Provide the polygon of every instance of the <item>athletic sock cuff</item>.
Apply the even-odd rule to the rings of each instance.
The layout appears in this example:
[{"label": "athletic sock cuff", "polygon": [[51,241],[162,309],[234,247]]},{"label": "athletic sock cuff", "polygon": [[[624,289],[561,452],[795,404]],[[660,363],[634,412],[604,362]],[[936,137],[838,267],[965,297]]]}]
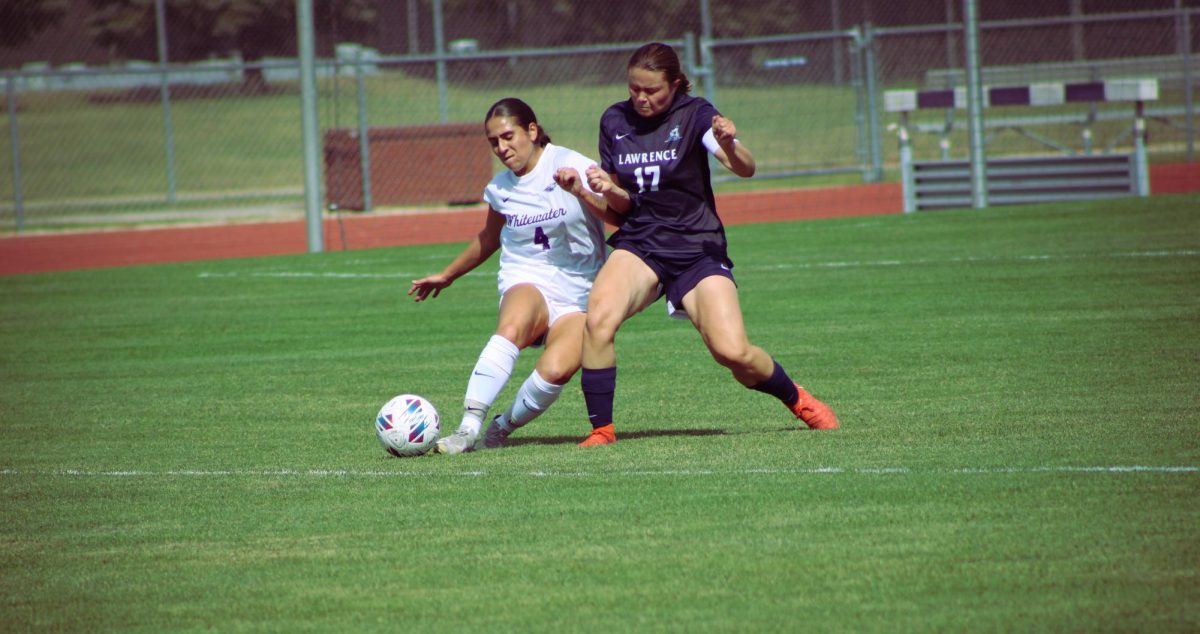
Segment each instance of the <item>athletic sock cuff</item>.
[{"label": "athletic sock cuff", "polygon": [[548,382],[534,369],[532,372],[530,377],[535,388],[546,393],[556,393],[561,392],[563,386]]},{"label": "athletic sock cuff", "polygon": [[485,348],[490,348],[496,352],[500,353],[514,360],[519,356],[520,350],[514,343],[499,335],[493,335],[489,340]]},{"label": "athletic sock cuff", "polygon": [[774,365],[772,375],[766,380],[749,388],[774,396],[786,405],[791,406],[798,400],[798,394],[794,384],[790,377],[778,362],[773,361]]},{"label": "athletic sock cuff", "polygon": [[615,391],[616,367],[596,369],[582,368],[581,373],[581,386],[584,393],[592,393],[596,394],[611,393]]}]

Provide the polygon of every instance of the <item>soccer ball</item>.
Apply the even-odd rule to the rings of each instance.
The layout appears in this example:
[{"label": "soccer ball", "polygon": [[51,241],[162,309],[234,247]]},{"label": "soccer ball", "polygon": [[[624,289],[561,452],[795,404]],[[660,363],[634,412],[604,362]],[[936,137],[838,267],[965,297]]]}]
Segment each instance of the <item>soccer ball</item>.
[{"label": "soccer ball", "polygon": [[426,399],[420,396],[411,394],[402,394],[393,398],[382,407],[378,414],[375,425],[375,429],[378,440],[389,454],[398,457],[418,456],[427,452],[437,440],[440,434],[440,417],[434,406]]}]

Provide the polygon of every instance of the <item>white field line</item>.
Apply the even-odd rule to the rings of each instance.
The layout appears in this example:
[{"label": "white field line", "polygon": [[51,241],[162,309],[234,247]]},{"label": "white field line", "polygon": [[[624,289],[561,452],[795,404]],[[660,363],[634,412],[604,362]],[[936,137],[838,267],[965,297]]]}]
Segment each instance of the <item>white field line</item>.
[{"label": "white field line", "polygon": [[[412,280],[428,274],[428,272],[420,273],[415,272],[397,271],[385,273],[353,273],[324,271],[280,271],[234,272],[201,272],[196,276],[204,279],[227,278],[263,278],[326,279],[394,279]],[[464,276],[485,276],[494,277],[496,273],[476,272],[472,271]]]},{"label": "white field line", "polygon": [[825,475],[867,475],[890,476],[919,475],[1085,474],[1112,475],[1135,474],[1200,474],[1200,466],[1176,465],[1159,466],[1145,465],[1096,465],[1090,466],[976,467],[950,468],[866,467],[856,468],[828,467],[709,469],[622,470],[602,471],[564,471],[542,470],[519,472],[473,470],[438,473],[391,470],[319,469],[219,469],[143,470],[30,469],[8,468],[0,469],[0,477],[160,478],[356,478],[461,477],[476,478],[489,477],[590,478],[596,477],[657,478],[718,476]]},{"label": "white field line", "polygon": [[1089,259],[1128,258],[1193,257],[1200,256],[1200,249],[1181,249],[1175,250],[1132,252],[1120,252],[1104,254],[1064,255],[1035,254],[1031,255],[995,256],[976,256],[943,258],[939,259],[925,258],[910,260],[887,260],[808,263],[784,263],[772,265],[755,265],[744,267],[753,270],[820,269],[872,267],[889,267],[940,264],[1013,262],[1046,262]]},{"label": "white field line", "polygon": [[[750,265],[739,268],[743,270],[790,270],[909,266],[939,264],[1012,262],[1047,262],[1086,259],[1109,258],[1138,258],[1193,257],[1200,256],[1200,249],[1169,250],[1075,255],[1021,255],[994,257],[958,257],[935,259],[850,261],[806,263],[784,263],[768,265]],[[409,280],[423,276],[428,273],[397,271],[382,273],[356,273],[325,271],[278,271],[234,272],[200,272],[198,278],[239,278],[346,279],[402,279]],[[494,273],[472,272],[467,276],[494,276]]]}]

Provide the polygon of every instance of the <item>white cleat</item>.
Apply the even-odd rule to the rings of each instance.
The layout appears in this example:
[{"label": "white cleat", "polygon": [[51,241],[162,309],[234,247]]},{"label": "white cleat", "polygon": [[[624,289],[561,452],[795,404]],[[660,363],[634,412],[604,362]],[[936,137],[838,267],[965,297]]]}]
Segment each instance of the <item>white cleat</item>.
[{"label": "white cleat", "polygon": [[463,430],[458,430],[451,435],[440,439],[435,443],[434,452],[440,454],[458,454],[473,451],[476,440],[475,435]]},{"label": "white cleat", "polygon": [[483,447],[486,449],[494,449],[501,448],[505,445],[507,438],[512,431],[500,423],[500,415],[496,415],[485,431]]}]

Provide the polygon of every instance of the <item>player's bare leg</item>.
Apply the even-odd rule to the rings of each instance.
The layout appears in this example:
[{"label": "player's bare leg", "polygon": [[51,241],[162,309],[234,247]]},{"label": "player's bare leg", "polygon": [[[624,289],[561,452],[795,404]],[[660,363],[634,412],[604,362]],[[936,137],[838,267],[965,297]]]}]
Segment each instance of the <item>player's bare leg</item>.
[{"label": "player's bare leg", "polygon": [[735,379],[745,386],[775,396],[798,418],[814,429],[833,429],[838,427],[838,421],[831,409],[793,381],[772,357],[761,348],[752,344],[747,337],[736,287],[732,280],[721,276],[711,276],[706,278],[682,298],[682,303],[694,325],[701,335],[714,360],[731,371]]},{"label": "player's bare leg", "polygon": [[519,351],[534,342],[546,330],[548,311],[541,293],[532,285],[522,284],[509,289],[502,298],[496,331],[473,371],[464,402],[464,414],[458,430],[438,441],[434,449],[437,454],[457,454],[472,450],[478,438],[483,419],[510,376]]},{"label": "player's bare leg", "polygon": [[510,433],[533,420],[552,405],[560,395],[563,387],[579,369],[581,361],[581,352],[585,314],[580,311],[560,316],[546,333],[545,348],[538,360],[535,369],[522,385],[508,410],[494,418],[485,432],[484,448],[498,448],[503,446]]},{"label": "player's bare leg", "polygon": [[615,392],[616,369],[615,336],[621,324],[657,298],[658,279],[654,272],[639,258],[630,252],[618,249],[613,252],[599,273],[589,296],[588,311],[583,335],[581,383],[593,432],[579,446],[586,447],[610,444],[616,441],[612,417],[612,405]]},{"label": "player's bare leg", "polygon": [[769,354],[749,341],[746,331],[735,284],[728,278],[720,276],[711,276],[704,279],[683,297],[681,302],[694,326],[700,333],[714,360],[731,371],[735,379],[748,388],[767,380],[771,375],[774,364]]}]

